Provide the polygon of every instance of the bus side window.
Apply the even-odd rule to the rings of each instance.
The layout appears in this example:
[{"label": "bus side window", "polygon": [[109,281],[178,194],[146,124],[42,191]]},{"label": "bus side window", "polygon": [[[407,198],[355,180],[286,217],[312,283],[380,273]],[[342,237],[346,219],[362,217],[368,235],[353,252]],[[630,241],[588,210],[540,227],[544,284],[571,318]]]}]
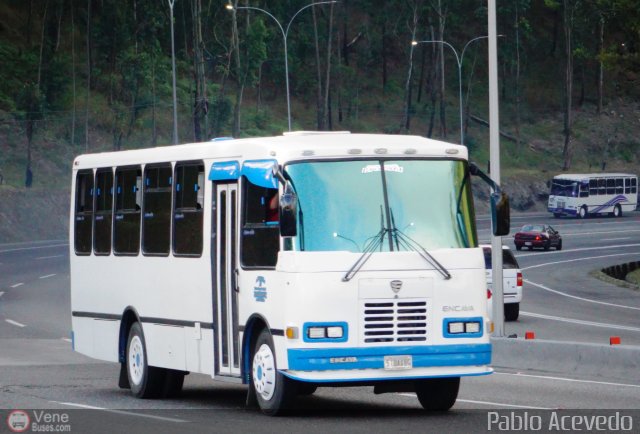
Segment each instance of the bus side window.
[{"label": "bus side window", "polygon": [[631,181],[631,193],[635,194],[637,191],[637,178],[632,178]]},{"label": "bus side window", "polygon": [[98,169],[96,173],[95,200],[96,204],[95,208],[94,225],[94,251],[96,255],[108,255],[111,251],[112,223],[113,205],[113,172],[111,168],[106,169]]},{"label": "bus side window", "polygon": [[598,188],[597,180],[595,179],[590,179],[589,182],[589,194],[590,196],[599,195],[597,186]]},{"label": "bus side window", "polygon": [[624,182],[623,178],[617,178],[616,180],[615,178],[616,188],[616,194],[623,194],[624,192]]},{"label": "bus side window", "polygon": [[204,194],[204,164],[200,162],[185,162],[176,164],[175,171],[175,181],[173,190],[175,195],[173,218],[174,223],[173,240],[173,250],[175,255],[194,256],[201,256],[203,247],[203,216]]},{"label": "bus side window", "polygon": [[84,170],[78,172],[76,179],[75,204],[74,235],[74,246],[76,254],[81,255],[90,255],[92,246],[93,202],[94,179],[92,170]]},{"label": "bus side window", "polygon": [[141,194],[140,189],[142,182],[142,175],[140,166],[116,168],[115,207],[114,232],[113,250],[115,254],[126,255],[137,255],[139,251],[140,241]]},{"label": "bus side window", "polygon": [[243,178],[243,203],[241,245],[241,261],[243,266],[250,267],[272,267],[276,265],[279,248],[278,201],[278,189],[260,187]]},{"label": "bus side window", "polygon": [[144,173],[142,237],[142,250],[144,255],[166,255],[170,254],[172,191],[172,168],[170,162],[160,165],[146,166]]}]

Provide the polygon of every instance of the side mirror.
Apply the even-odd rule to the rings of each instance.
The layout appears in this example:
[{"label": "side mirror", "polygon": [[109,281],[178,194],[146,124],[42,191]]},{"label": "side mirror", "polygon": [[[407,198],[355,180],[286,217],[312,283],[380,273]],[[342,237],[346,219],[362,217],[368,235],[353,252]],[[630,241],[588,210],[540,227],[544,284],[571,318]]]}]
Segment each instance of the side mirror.
[{"label": "side mirror", "polygon": [[291,182],[285,181],[283,193],[280,198],[279,216],[280,228],[280,234],[284,237],[292,237],[297,235],[297,225],[298,203],[297,196],[290,183]]},{"label": "side mirror", "polygon": [[510,230],[510,209],[508,196],[503,192],[493,192],[490,197],[491,205],[492,228],[494,236],[501,236],[508,235]]}]

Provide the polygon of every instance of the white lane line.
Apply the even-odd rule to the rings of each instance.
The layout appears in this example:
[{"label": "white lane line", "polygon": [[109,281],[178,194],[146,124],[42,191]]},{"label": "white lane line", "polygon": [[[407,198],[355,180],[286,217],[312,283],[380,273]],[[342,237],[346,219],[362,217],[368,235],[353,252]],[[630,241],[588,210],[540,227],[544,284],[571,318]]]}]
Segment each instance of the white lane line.
[{"label": "white lane line", "polygon": [[71,339],[63,337],[63,338],[60,339],[62,340],[70,343],[72,342]]},{"label": "white lane line", "polygon": [[619,383],[607,382],[591,380],[585,380],[562,377],[548,376],[518,373],[494,372],[495,375],[515,376],[522,377],[534,378],[539,379],[547,379],[555,381],[562,381],[579,383],[594,384],[602,385],[619,387],[623,387],[640,388],[640,385],[635,384]]},{"label": "white lane line", "polygon": [[23,328],[24,327],[26,327],[27,326],[16,321],[9,319],[5,319],[6,322],[13,325]]},{"label": "white lane line", "polygon": [[50,274],[48,275],[40,276],[39,279],[44,279],[52,277],[56,275],[57,274]]},{"label": "white lane line", "polygon": [[623,233],[640,232],[640,230],[637,230],[630,229],[626,230],[622,230],[600,231],[578,232],[564,232],[560,234],[563,236],[580,236],[578,235],[585,236],[583,235],[587,234],[590,236],[594,234],[608,234]]},{"label": "white lane line", "polygon": [[556,408],[546,407],[541,407],[525,405],[521,405],[501,403],[486,401],[469,400],[463,399],[457,399],[456,402],[462,402],[467,403],[484,405],[491,406],[505,407],[514,408],[526,409],[543,410],[553,410]]},{"label": "white lane line", "polygon": [[[487,401],[483,401],[462,399],[458,398],[455,402],[460,402],[476,404],[492,406],[515,408],[533,409],[540,410],[552,410],[555,408],[539,407],[524,405],[520,405],[503,403],[499,403]],[[397,395],[414,398],[418,398],[415,394],[411,393],[398,393]]]},{"label": "white lane line", "polygon": [[4,250],[0,250],[0,253],[6,253],[18,251],[20,251],[42,249],[61,247],[68,246],[68,244],[64,243],[66,244],[57,244],[45,246],[27,247],[21,248],[17,248]]},{"label": "white lane line", "polygon": [[614,307],[636,310],[640,311],[640,307],[636,307],[605,302],[585,298],[569,294],[549,288],[543,285],[535,283],[525,279],[528,284],[532,285],[544,290],[563,296],[570,298],[576,299],[581,301],[604,305]]},{"label": "white lane line", "polygon": [[2,297],[3,296],[5,292],[1,291],[0,292],[0,297]]},{"label": "white lane line", "polygon": [[181,419],[165,417],[147,414],[134,413],[129,411],[115,410],[87,405],[68,402],[50,401],[58,404],[81,408],[104,411],[106,412],[124,415],[137,417],[141,417],[164,421],[172,422],[177,423],[185,423],[190,421]]},{"label": "white lane line", "polygon": [[561,317],[554,316],[521,311],[520,314],[530,317],[557,321],[562,322],[571,323],[590,326],[596,327],[613,329],[629,331],[640,332],[640,328],[636,327],[626,326],[606,323],[602,323],[590,321]]},{"label": "white lane line", "polygon": [[[543,267],[551,265],[555,265],[565,263],[575,262],[588,260],[595,259],[599,259],[613,257],[621,256],[640,255],[640,252],[628,252],[624,253],[621,253],[606,255],[588,257],[557,261],[550,262],[524,267],[523,266],[522,270],[526,270]],[[572,252],[578,250],[568,250],[567,252]],[[553,253],[552,251],[547,253]]]},{"label": "white lane line", "polygon": [[49,256],[39,257],[35,258],[35,260],[42,260],[56,258],[62,257],[65,255],[51,255],[53,256]]},{"label": "white lane line", "polygon": [[16,288],[21,286],[25,284],[23,283],[19,283],[15,284],[9,287],[12,288]]},{"label": "white lane line", "polygon": [[603,239],[600,241],[614,241],[630,239],[632,237],[623,237],[621,238],[615,238]]}]

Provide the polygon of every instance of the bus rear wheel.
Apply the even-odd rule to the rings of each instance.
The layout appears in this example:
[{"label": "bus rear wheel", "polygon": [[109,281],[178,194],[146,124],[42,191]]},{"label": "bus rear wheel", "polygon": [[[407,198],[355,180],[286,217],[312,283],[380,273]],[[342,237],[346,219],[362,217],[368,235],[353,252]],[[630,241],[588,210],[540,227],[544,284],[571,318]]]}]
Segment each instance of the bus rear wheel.
[{"label": "bus rear wheel", "polygon": [[272,416],[280,415],[290,408],[296,394],[295,383],[279,372],[278,372],[272,336],[267,329],[263,329],[257,339],[254,347],[252,361],[250,387],[253,387],[258,404],[263,413]]},{"label": "bus rear wheel", "polygon": [[146,345],[142,328],[139,322],[135,322],[130,329],[127,343],[126,352],[127,375],[131,391],[135,397],[146,399],[162,397],[166,376],[166,370],[160,368],[148,366]]},{"label": "bus rear wheel", "polygon": [[458,393],[460,381],[460,377],[452,377],[450,378],[435,378],[416,381],[415,386],[415,391],[419,401],[423,408],[428,411],[447,411],[455,404]]},{"label": "bus rear wheel", "polygon": [[613,216],[617,218],[622,216],[622,212],[621,208],[619,204],[617,204],[614,208],[613,212]]}]

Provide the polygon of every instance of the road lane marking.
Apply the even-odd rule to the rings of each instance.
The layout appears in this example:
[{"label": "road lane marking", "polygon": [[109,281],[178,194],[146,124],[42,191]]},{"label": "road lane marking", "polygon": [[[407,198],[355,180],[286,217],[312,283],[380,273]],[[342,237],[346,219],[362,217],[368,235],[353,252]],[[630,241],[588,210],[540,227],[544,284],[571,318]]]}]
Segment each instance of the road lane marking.
[{"label": "road lane marking", "polygon": [[64,337],[62,338],[61,339],[61,340],[71,343],[72,341],[71,339]]},{"label": "road lane marking", "polygon": [[568,318],[534,313],[530,312],[522,312],[521,310],[520,314],[531,317],[558,321],[563,322],[592,326],[596,327],[622,330],[640,332],[640,328],[636,327],[626,326],[606,323],[602,323],[590,321]]},{"label": "road lane marking", "polygon": [[50,274],[48,275],[40,276],[39,279],[44,279],[52,277],[56,275],[57,274]]},{"label": "road lane marking", "polygon": [[[578,258],[566,260],[556,261],[539,264],[529,266],[521,268],[521,270],[526,270],[564,263],[574,262],[595,259],[599,259],[619,256],[640,255],[640,252],[624,252],[626,253],[621,253],[606,255],[596,256],[590,257]],[[567,252],[579,251],[577,250],[568,250]],[[526,255],[529,256],[535,256],[533,255]],[[550,253],[555,253],[553,252],[547,252]]]},{"label": "road lane marking", "polygon": [[64,243],[66,244],[57,244],[45,246],[37,246],[33,247],[17,248],[4,250],[0,250],[0,253],[8,253],[18,251],[32,250],[41,249],[52,248],[68,246],[68,244]]},{"label": "road lane marking", "polygon": [[543,285],[535,283],[525,279],[524,281],[532,285],[544,290],[563,296],[587,302],[609,306],[622,308],[636,310],[640,311],[640,307],[636,307],[605,302],[585,298],[569,294],[549,288]]},{"label": "road lane marking", "polygon": [[1,291],[0,292],[0,297],[2,297],[3,296],[5,292]]},{"label": "road lane marking", "polygon": [[[489,401],[483,401],[462,399],[458,398],[455,402],[460,402],[476,404],[495,406],[514,408],[532,409],[541,410],[553,410],[556,408],[541,407],[537,407],[533,406],[512,404],[491,402]],[[398,393],[398,395],[413,398],[417,398],[416,394],[410,393]]]},{"label": "road lane marking", "polygon": [[601,381],[589,380],[575,379],[563,377],[547,376],[528,374],[524,374],[519,372],[515,373],[499,372],[495,371],[494,374],[499,375],[511,376],[526,377],[541,379],[547,379],[557,381],[561,381],[581,383],[594,384],[612,386],[619,387],[623,387],[640,388],[640,385],[623,383],[605,382]]},{"label": "road lane marking", "polygon": [[42,260],[56,258],[62,257],[65,255],[51,255],[53,256],[49,256],[39,257],[35,258],[35,260]]},{"label": "road lane marking", "polygon": [[15,284],[9,287],[12,288],[16,288],[21,286],[25,284],[23,283],[19,283]]},{"label": "road lane marking", "polygon": [[190,421],[181,419],[165,417],[147,414],[134,413],[129,411],[115,410],[106,408],[68,402],[50,401],[58,404],[81,408],[104,411],[106,412],[123,415],[148,418],[158,420],[171,422],[178,423],[185,423]]},{"label": "road lane marking", "polygon": [[622,238],[615,238],[603,239],[600,241],[614,241],[630,239],[632,237],[624,237]]},{"label": "road lane marking", "polygon": [[9,319],[5,319],[6,322],[13,325],[23,328],[27,326],[16,321]]}]

